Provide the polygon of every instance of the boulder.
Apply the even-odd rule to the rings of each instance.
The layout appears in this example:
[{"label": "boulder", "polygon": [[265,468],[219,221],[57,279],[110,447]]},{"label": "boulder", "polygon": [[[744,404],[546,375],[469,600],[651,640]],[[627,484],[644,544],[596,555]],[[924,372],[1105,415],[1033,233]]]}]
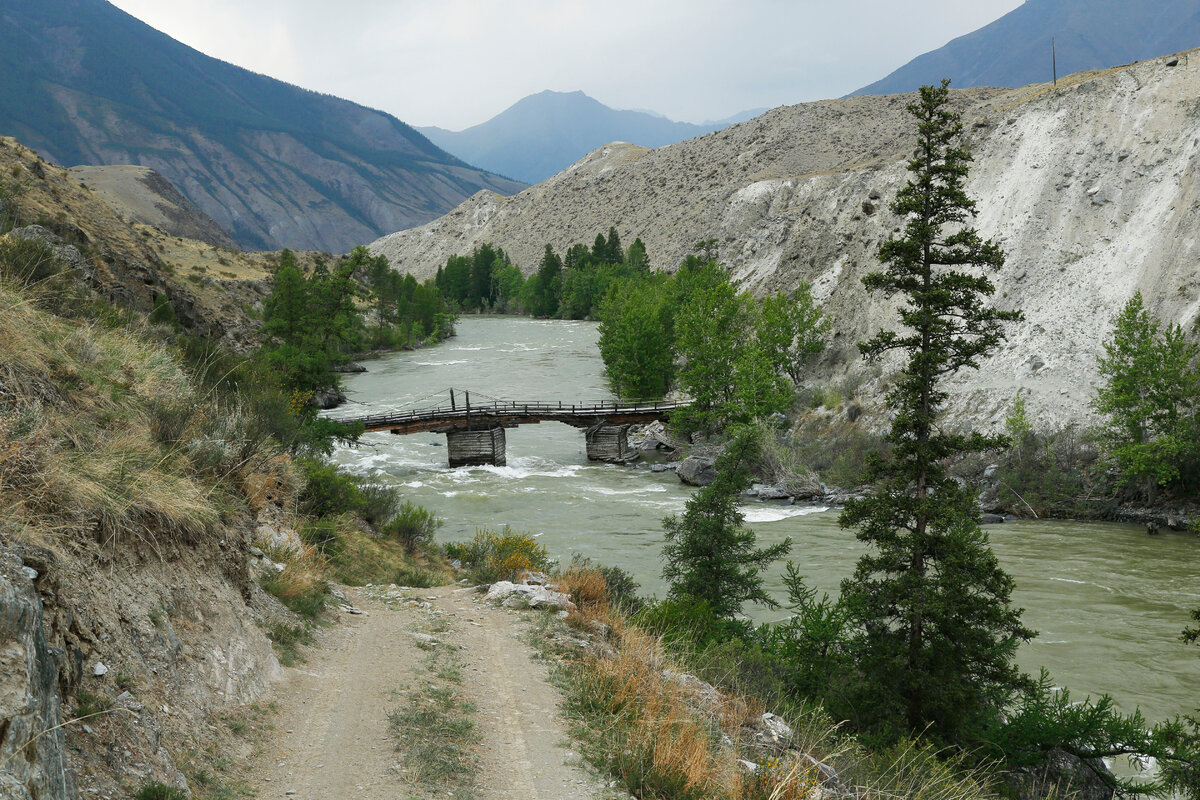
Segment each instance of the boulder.
[{"label": "boulder", "polygon": [[981,518],[981,524],[986,525],[1001,524],[1006,520],[1003,516],[996,514],[989,513],[987,514],[983,514]]},{"label": "boulder", "polygon": [[321,410],[329,410],[337,407],[346,401],[346,396],[339,390],[334,388],[315,391],[311,400],[312,405]]},{"label": "boulder", "polygon": [[675,472],[682,483],[693,486],[708,486],[715,480],[717,474],[713,460],[695,456],[690,456],[681,461]]},{"label": "boulder", "polygon": [[566,594],[556,591],[554,586],[518,584],[507,581],[500,581],[493,584],[488,590],[484,600],[498,602],[507,607],[549,608],[567,610],[575,609],[575,605]]},{"label": "boulder", "polygon": [[761,715],[757,722],[753,736],[755,744],[766,750],[779,752],[789,749],[794,733],[782,718],[774,714],[768,712]]}]

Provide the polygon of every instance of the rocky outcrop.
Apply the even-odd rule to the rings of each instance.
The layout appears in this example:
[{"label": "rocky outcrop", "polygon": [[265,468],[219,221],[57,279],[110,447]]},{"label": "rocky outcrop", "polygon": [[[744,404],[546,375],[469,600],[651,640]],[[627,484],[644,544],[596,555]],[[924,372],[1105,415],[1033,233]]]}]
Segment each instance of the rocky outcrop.
[{"label": "rocky outcrop", "polygon": [[[1006,249],[1008,262],[995,276],[997,306],[1024,310],[1026,323],[1011,326],[1008,344],[974,371],[947,382],[952,412],[980,427],[999,427],[1019,388],[1024,390],[1029,416],[1041,428],[1089,419],[1089,401],[1097,382],[1096,359],[1114,316],[1136,289],[1156,314],[1191,331],[1200,318],[1200,281],[1193,268],[1200,256],[1200,181],[1200,140],[1195,135],[1200,89],[1200,58],[1168,67],[1162,59],[1064,80],[1058,90],[1038,85],[1018,90],[972,89],[953,93],[974,159],[967,190],[979,203],[978,229]],[[912,96],[850,98],[775,109],[753,120],[653,152],[618,143],[601,148],[554,177],[511,198],[481,193],[431,225],[385,237],[370,247],[418,276],[429,276],[449,256],[489,240],[502,247],[526,272],[534,269],[546,243],[560,250],[615,226],[624,241],[643,238],[655,269],[672,269],[699,239],[718,238],[721,258],[738,280],[758,294],[791,289],[804,280],[834,322],[835,336],[812,380],[821,384],[851,376],[865,398],[880,401],[895,360],[868,369],[854,345],[895,320],[894,302],[865,293],[860,278],[877,267],[877,248],[902,225],[888,207],[905,180],[914,126],[904,108]]]},{"label": "rocky outcrop", "polygon": [[687,456],[678,466],[675,471],[681,482],[693,486],[708,486],[716,479],[717,473],[714,460],[696,456]]},{"label": "rocky outcrop", "polygon": [[557,591],[557,587],[534,582],[513,583],[508,581],[500,581],[490,585],[484,600],[499,603],[506,607],[527,607],[533,609],[543,608],[563,610],[575,609],[575,605],[566,594]]},{"label": "rocky outcrop", "polygon": [[74,797],[73,781],[68,771],[60,698],[57,686],[60,654],[48,645],[45,637],[42,603],[34,587],[37,571],[23,564],[20,558],[8,547],[0,546],[0,796],[17,800],[67,800]]}]

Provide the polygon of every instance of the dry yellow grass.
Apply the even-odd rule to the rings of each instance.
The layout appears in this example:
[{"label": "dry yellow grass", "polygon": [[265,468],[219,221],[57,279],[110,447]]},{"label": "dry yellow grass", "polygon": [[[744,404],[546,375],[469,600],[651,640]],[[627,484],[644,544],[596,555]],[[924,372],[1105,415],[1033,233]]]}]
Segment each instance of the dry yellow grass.
[{"label": "dry yellow grass", "polygon": [[165,446],[153,437],[151,419],[156,405],[189,401],[193,395],[191,384],[179,362],[165,349],[124,330],[106,330],[89,323],[66,320],[38,310],[27,293],[0,284],[0,378],[6,390],[0,400],[0,504],[16,519],[28,525],[96,532],[105,540],[126,535],[148,538],[148,531],[194,538],[218,523],[221,514],[210,487],[192,476],[189,461],[178,448]]}]

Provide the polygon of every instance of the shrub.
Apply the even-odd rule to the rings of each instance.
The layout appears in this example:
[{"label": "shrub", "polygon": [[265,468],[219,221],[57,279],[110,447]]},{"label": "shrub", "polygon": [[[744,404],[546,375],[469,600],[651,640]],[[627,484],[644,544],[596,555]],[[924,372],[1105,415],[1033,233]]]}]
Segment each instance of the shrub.
[{"label": "shrub", "polygon": [[547,569],[550,563],[547,552],[531,535],[515,533],[507,528],[500,532],[485,528],[478,530],[472,542],[447,551],[469,567],[475,580],[479,582],[492,582],[515,579],[520,573]]},{"label": "shrub", "polygon": [[330,520],[321,520],[302,527],[298,532],[301,539],[305,544],[313,547],[322,555],[328,558],[336,558],[345,550],[344,544],[338,533],[336,523]]},{"label": "shrub", "polygon": [[313,459],[301,459],[299,462],[306,484],[300,496],[301,510],[316,517],[333,516],[344,513],[361,511],[364,505],[363,493],[354,477],[339,470],[336,466]]},{"label": "shrub", "polygon": [[187,800],[187,795],[185,791],[156,782],[152,782],[145,785],[139,790],[135,796],[135,800]]},{"label": "shrub", "polygon": [[14,237],[10,236],[0,242],[0,276],[26,286],[38,283],[53,277],[62,271],[63,265],[50,247],[40,240]]},{"label": "shrub", "polygon": [[177,324],[177,318],[172,304],[170,300],[166,295],[156,294],[153,301],[153,307],[149,319],[153,323],[173,326]]},{"label": "shrub", "polygon": [[388,522],[400,514],[408,504],[402,502],[399,492],[396,488],[379,484],[359,484],[361,502],[358,510],[363,519],[372,525],[378,526]]},{"label": "shrub", "polygon": [[383,534],[402,543],[408,552],[414,552],[418,547],[427,545],[432,542],[435,531],[442,523],[437,517],[421,506],[405,501],[400,506],[396,513],[381,530]]}]

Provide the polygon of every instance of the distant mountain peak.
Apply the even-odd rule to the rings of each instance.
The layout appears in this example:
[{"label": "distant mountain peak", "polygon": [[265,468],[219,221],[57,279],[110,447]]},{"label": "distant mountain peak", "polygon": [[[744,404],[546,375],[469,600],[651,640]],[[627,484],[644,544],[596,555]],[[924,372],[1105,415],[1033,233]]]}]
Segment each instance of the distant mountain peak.
[{"label": "distant mountain peak", "polygon": [[623,141],[650,148],[676,143],[748,119],[745,113],[729,120],[702,124],[676,122],[656,112],[612,109],[581,90],[568,92],[545,90],[521,99],[488,121],[457,132],[435,127],[419,128],[431,141],[464,161],[494,173],[529,183],[539,183],[602,145],[615,141]]}]

